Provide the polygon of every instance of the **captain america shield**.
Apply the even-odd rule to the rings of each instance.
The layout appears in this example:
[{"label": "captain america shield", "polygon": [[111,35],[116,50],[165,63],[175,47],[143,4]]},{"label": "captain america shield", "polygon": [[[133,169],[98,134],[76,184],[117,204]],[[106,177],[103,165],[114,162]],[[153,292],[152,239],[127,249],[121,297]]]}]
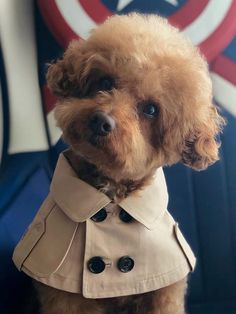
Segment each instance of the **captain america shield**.
[{"label": "captain america shield", "polygon": [[72,39],[77,38],[87,38],[90,30],[110,16],[114,14],[124,14],[130,12],[154,13],[167,17],[170,23],[176,26],[191,39],[194,44],[199,46],[209,63],[228,45],[236,31],[236,21],[235,17],[236,7],[236,0],[162,0],[158,1],[152,0],[148,1],[136,0],[66,0],[38,0],[39,6],[42,14],[49,28],[59,43],[65,48]]}]

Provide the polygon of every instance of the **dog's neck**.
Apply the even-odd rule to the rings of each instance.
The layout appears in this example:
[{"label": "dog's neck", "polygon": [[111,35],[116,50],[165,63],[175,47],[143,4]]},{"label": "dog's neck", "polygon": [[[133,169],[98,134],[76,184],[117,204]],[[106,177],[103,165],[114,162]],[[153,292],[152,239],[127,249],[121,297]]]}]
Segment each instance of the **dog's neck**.
[{"label": "dog's neck", "polygon": [[120,200],[128,196],[132,192],[142,189],[146,185],[150,183],[151,179],[151,175],[136,181],[132,180],[122,180],[119,182],[117,182],[113,179],[106,176],[99,172],[95,165],[90,163],[81,157],[75,154],[72,150],[67,150],[64,154],[73,169],[77,174],[80,179],[86,182],[105,194],[114,201]]}]

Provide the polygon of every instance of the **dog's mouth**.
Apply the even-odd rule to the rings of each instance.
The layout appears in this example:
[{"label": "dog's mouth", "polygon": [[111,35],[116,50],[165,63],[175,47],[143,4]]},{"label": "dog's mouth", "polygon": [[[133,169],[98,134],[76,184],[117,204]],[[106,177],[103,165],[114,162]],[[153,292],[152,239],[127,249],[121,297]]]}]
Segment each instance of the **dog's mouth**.
[{"label": "dog's mouth", "polygon": [[100,143],[100,141],[99,136],[95,135],[93,135],[89,137],[88,141],[92,146],[99,147]]},{"label": "dog's mouth", "polygon": [[108,145],[108,139],[107,137],[103,137],[98,135],[92,134],[87,137],[87,142],[92,146],[97,149],[101,150],[105,150]]}]

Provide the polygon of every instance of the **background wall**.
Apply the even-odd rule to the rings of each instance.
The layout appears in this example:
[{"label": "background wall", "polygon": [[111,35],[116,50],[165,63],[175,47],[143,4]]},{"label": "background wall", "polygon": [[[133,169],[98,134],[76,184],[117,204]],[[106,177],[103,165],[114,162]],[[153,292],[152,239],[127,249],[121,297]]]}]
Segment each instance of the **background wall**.
[{"label": "background wall", "polygon": [[23,274],[17,272],[11,260],[12,251],[25,229],[32,219],[40,204],[47,194],[51,177],[59,153],[65,145],[60,141],[60,131],[56,128],[53,114],[54,102],[45,85],[45,63],[60,56],[72,38],[87,38],[90,29],[114,13],[120,14],[135,11],[160,14],[167,17],[172,24],[177,26],[197,45],[208,60],[213,82],[215,102],[220,106],[223,114],[229,121],[222,136],[221,160],[206,171],[198,173],[179,165],[165,169],[170,197],[169,209],[179,222],[184,233],[198,258],[198,262],[196,270],[190,279],[190,289],[188,297],[188,306],[190,314],[227,314],[236,313],[236,147],[235,139],[236,125],[236,0],[151,0],[147,1],[135,0],[39,0],[35,2],[31,0],[1,0],[0,5],[0,87],[0,262],[0,314],[23,313],[23,304],[28,302],[28,292],[31,288],[30,280]]}]

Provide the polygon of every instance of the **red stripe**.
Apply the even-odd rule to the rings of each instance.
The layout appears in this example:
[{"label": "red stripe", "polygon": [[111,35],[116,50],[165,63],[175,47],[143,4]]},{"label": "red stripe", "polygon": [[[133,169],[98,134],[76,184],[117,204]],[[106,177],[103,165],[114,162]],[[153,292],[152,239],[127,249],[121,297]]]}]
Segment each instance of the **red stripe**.
[{"label": "red stripe", "polygon": [[62,15],[61,14],[55,2],[55,0],[38,0],[38,5],[44,20],[47,26],[58,42],[63,48],[66,48],[71,40],[74,39],[78,39],[79,37],[70,27],[66,22]]},{"label": "red stripe", "polygon": [[227,57],[223,55],[221,55],[216,58],[211,67],[212,71],[221,76],[225,79],[230,82],[236,86],[236,63]]},{"label": "red stripe", "polygon": [[180,29],[182,29],[186,27],[194,21],[198,16],[205,8],[209,1],[210,0],[197,0],[199,1],[193,0],[188,0],[185,5],[175,13],[168,17],[168,21],[173,25],[179,28]]},{"label": "red stripe", "polygon": [[209,36],[206,40],[202,42],[199,46],[202,52],[205,56],[207,58],[208,62],[213,60],[231,41],[233,37],[236,33],[236,19],[235,15],[236,9],[236,0],[234,0],[231,5],[231,6],[222,22],[212,35]]},{"label": "red stripe", "polygon": [[107,18],[108,17],[113,15],[113,13],[104,6],[101,2],[101,0],[95,0],[91,1],[85,0],[78,0],[85,11],[90,17],[92,19],[98,24],[103,23]]},{"label": "red stripe", "polygon": [[52,94],[49,90],[47,86],[48,85],[44,85],[42,88],[43,99],[44,104],[44,108],[46,112],[46,114],[47,114],[54,109],[55,105],[57,101],[57,98],[53,95]]}]

